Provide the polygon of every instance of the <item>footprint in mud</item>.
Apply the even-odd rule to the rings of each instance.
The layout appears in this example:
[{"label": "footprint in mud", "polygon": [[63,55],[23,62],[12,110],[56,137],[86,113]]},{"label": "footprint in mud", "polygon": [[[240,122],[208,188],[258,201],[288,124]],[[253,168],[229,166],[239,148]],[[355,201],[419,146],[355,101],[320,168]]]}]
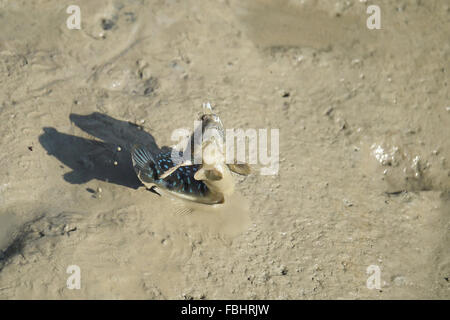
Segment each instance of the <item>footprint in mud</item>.
[{"label": "footprint in mud", "polygon": [[127,67],[123,65],[117,65],[107,70],[104,70],[97,74],[95,81],[97,86],[112,91],[117,91],[132,95],[149,96],[157,90],[159,84],[157,78],[150,74],[150,69],[147,65],[139,66],[137,62],[137,70],[134,70],[134,67]]},{"label": "footprint in mud", "polygon": [[14,214],[8,213],[0,213],[0,261],[1,261],[11,254],[11,250],[9,251],[7,250],[9,247],[12,248],[11,244],[12,244],[17,236],[14,231],[17,229],[18,220]]},{"label": "footprint in mud", "polygon": [[84,32],[88,35],[96,39],[106,39],[109,32],[112,32],[118,29],[122,21],[126,21],[128,23],[137,21],[133,12],[122,13],[124,6],[117,3],[108,3],[102,5],[98,3],[87,4],[88,8],[86,10],[92,13],[86,17],[85,22]]}]

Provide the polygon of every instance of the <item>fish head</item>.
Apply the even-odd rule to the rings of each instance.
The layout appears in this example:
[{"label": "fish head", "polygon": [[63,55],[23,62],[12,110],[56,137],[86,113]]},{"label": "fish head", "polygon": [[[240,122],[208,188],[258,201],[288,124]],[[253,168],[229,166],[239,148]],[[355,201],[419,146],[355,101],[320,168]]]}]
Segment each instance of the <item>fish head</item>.
[{"label": "fish head", "polygon": [[215,136],[219,136],[223,144],[224,138],[224,130],[223,125],[218,115],[214,113],[210,104],[211,103],[204,103],[203,106],[203,113],[200,117],[200,121],[202,122],[202,133],[204,137],[205,142],[205,134],[207,136],[212,134]]},{"label": "fish head", "polygon": [[212,168],[217,165],[225,163],[225,157],[223,151],[223,145],[220,140],[213,137],[203,143],[202,148],[202,159],[203,167],[208,168]]}]

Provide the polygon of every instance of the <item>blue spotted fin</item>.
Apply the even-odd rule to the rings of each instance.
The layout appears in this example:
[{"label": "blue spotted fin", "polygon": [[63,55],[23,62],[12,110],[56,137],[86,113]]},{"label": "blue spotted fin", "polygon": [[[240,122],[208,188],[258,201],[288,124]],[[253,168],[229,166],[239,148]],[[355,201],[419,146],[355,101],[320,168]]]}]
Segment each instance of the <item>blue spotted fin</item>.
[{"label": "blue spotted fin", "polygon": [[196,180],[194,177],[201,167],[200,165],[176,165],[171,159],[171,151],[160,153],[154,157],[145,147],[139,147],[135,146],[132,151],[132,160],[135,171],[138,177],[147,188],[157,187],[159,193],[159,188],[176,196],[187,200],[209,204],[219,203],[221,199],[220,195],[213,194],[204,182]]}]

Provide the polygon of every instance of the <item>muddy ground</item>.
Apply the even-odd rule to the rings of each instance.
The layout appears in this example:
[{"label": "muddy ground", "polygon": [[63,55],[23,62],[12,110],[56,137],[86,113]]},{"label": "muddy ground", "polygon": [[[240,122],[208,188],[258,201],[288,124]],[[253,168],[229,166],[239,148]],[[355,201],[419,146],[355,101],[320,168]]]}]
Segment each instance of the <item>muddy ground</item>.
[{"label": "muddy ground", "polygon": [[[398,299],[450,299],[450,251],[449,223],[450,209],[450,105],[448,85],[450,65],[450,2],[445,0],[359,1],[292,0],[214,1],[175,0],[107,1],[0,1],[0,299],[8,299]],[[236,176],[236,198],[219,211],[209,210],[184,215],[177,213],[171,200],[144,190],[131,167],[129,148],[138,141],[156,149],[172,145],[171,134],[175,128],[193,128],[193,122],[205,101],[213,103],[226,128],[279,129],[279,170],[277,175],[260,175],[261,164],[254,165],[252,176]],[[68,30],[66,8],[74,3],[81,8],[81,30]],[[366,8],[373,3],[381,9],[381,29],[368,30]],[[67,267],[77,264],[81,272],[81,289],[67,288]],[[370,289],[366,284],[372,270],[380,270],[380,288]]]}]

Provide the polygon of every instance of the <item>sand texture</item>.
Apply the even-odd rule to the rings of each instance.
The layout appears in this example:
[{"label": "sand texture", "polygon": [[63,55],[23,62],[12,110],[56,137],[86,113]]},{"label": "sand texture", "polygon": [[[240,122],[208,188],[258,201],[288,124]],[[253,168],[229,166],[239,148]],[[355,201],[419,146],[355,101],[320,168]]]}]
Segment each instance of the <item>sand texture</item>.
[{"label": "sand texture", "polygon": [[[230,0],[202,1],[192,0],[0,1],[0,299],[450,299],[450,97],[449,92],[450,50],[450,2],[445,0],[380,0],[381,30],[368,30],[366,7],[374,1],[342,0]],[[180,214],[177,202],[145,190],[133,171],[129,150],[137,142],[156,152],[174,144],[170,135],[175,128],[193,129],[194,120],[207,100],[215,107],[226,128],[279,129],[279,172],[275,175],[260,175],[261,164],[253,165],[250,177],[236,176],[236,197],[220,210],[198,210],[191,214]],[[68,30],[66,8],[74,2],[81,8],[81,30]],[[67,288],[67,267],[75,264],[81,269],[81,289]],[[380,267],[381,289],[367,288],[368,266]]]}]

